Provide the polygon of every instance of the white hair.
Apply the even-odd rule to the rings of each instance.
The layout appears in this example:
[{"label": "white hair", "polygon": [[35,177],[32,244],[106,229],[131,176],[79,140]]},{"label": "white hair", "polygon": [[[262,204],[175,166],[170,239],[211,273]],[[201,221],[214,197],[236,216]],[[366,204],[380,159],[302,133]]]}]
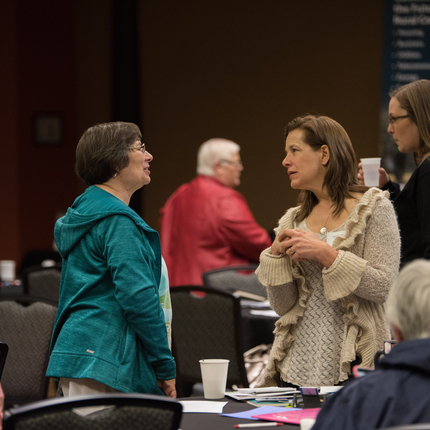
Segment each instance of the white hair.
[{"label": "white hair", "polygon": [[214,176],[214,169],[213,171],[214,164],[222,160],[231,160],[232,156],[240,151],[240,146],[236,143],[232,141],[220,138],[213,138],[203,143],[198,150],[197,159],[197,174],[209,176]]},{"label": "white hair", "polygon": [[405,340],[411,340],[423,338],[430,338],[430,261],[419,259],[407,265],[402,269],[398,277],[391,288],[386,305],[386,312],[388,321],[397,325]]}]

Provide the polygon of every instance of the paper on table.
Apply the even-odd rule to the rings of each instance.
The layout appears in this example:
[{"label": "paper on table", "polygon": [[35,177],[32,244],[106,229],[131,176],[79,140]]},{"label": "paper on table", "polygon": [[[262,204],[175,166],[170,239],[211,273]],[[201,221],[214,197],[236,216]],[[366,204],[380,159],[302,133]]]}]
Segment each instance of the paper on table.
[{"label": "paper on table", "polygon": [[241,307],[261,308],[270,308],[270,304],[268,300],[266,300],[262,302],[258,302],[250,300],[242,299],[240,303],[241,303]]},{"label": "paper on table", "polygon": [[288,396],[290,397],[294,397],[294,394],[299,394],[302,392],[298,391],[289,391],[291,392],[271,393],[266,393],[256,394],[256,399],[260,398],[279,397],[284,397]]},{"label": "paper on table", "polygon": [[289,387],[255,387],[253,388],[237,388],[237,392],[240,393],[256,394],[263,393],[271,393],[292,392],[296,392],[295,388]]},{"label": "paper on table", "polygon": [[320,394],[323,395],[321,394],[333,393],[340,390],[344,386],[322,386],[320,389]]},{"label": "paper on table", "polygon": [[263,414],[253,415],[254,418],[258,418],[264,420],[289,423],[294,424],[300,424],[300,420],[307,418],[316,419],[317,416],[321,408],[313,408],[297,410],[292,410],[292,408],[284,408],[284,412],[278,412],[267,414]]},{"label": "paper on table", "polygon": [[223,408],[228,402],[206,401],[199,401],[183,400],[178,402],[183,406],[183,413],[213,413],[222,414]]},{"label": "paper on table", "polygon": [[229,397],[239,401],[244,401],[252,399],[255,399],[255,394],[237,393],[239,392],[236,391],[232,392],[226,392],[224,396]]},{"label": "paper on table", "polygon": [[251,309],[250,312],[250,314],[255,315],[267,316],[272,317],[279,317],[279,315],[273,310],[257,310]]},{"label": "paper on table", "polygon": [[284,412],[287,410],[298,410],[295,408],[288,408],[277,406],[262,406],[260,407],[254,408],[247,411],[240,412],[236,413],[224,414],[220,414],[223,416],[245,419],[258,420],[258,418],[251,417],[254,415],[258,415],[276,413]]},{"label": "paper on table", "polygon": [[256,396],[254,400],[263,402],[266,401],[283,401],[292,400],[294,399],[294,395],[295,394],[299,394],[301,392],[293,392],[295,393],[293,394],[286,394],[278,395],[276,396],[272,394],[267,396],[263,395],[260,395]]},{"label": "paper on table", "polygon": [[266,399],[262,401],[260,400],[251,399],[246,401],[249,405],[256,407],[268,406],[285,407],[292,407],[293,399],[285,399],[281,401],[280,399],[276,400],[270,400]]},{"label": "paper on table", "polygon": [[296,391],[292,388],[288,387],[265,387],[263,388],[248,388],[244,389],[240,388],[238,390],[225,392],[225,396],[230,397],[236,400],[243,401],[254,399],[258,397],[258,395],[271,392],[275,393],[279,396],[282,395],[286,395],[290,393],[294,393]]},{"label": "paper on table", "polygon": [[235,290],[233,293],[233,295],[237,297],[249,299],[254,300],[260,302],[264,302],[266,301],[265,297],[257,294],[252,293],[245,291],[239,290]]}]

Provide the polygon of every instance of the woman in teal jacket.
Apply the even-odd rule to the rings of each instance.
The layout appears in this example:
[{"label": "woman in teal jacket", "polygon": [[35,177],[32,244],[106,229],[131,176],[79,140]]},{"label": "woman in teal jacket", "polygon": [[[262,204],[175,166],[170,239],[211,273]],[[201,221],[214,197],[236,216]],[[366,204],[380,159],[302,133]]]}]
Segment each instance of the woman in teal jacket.
[{"label": "woman in teal jacket", "polygon": [[79,141],[76,152],[76,173],[89,187],[77,198],[64,217],[58,220],[55,227],[55,240],[63,261],[59,303],[50,349],[50,357],[47,376],[60,378],[65,395],[101,393],[120,391],[176,396],[175,384],[176,368],[169,346],[163,309],[164,301],[159,292],[162,264],[158,233],[147,225],[128,205],[134,192],[151,181],[149,165],[153,158],[142,143],[140,130],[135,124],[117,122],[97,125],[87,130]]}]

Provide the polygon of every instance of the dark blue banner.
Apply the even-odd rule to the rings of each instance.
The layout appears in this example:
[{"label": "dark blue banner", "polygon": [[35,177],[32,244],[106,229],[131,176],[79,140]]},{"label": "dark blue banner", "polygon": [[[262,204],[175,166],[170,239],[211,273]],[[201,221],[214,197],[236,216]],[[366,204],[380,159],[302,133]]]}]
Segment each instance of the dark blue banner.
[{"label": "dark blue banner", "polygon": [[389,92],[410,82],[421,79],[430,79],[430,0],[386,0],[384,14],[383,74],[382,79],[381,120],[381,140],[382,164],[397,182],[405,183],[414,168],[413,160],[411,154],[402,154],[398,152],[396,144],[387,132],[388,122],[388,116]]}]

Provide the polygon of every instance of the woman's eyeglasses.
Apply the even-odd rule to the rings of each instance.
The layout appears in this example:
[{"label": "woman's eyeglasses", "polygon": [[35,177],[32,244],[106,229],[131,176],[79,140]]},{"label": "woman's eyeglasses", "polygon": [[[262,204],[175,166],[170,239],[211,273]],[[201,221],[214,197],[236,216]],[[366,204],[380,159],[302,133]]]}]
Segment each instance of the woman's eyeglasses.
[{"label": "woman's eyeglasses", "polygon": [[405,118],[407,118],[410,116],[408,115],[403,115],[401,116],[390,116],[389,118],[389,122],[390,124],[394,124],[397,120]]},{"label": "woman's eyeglasses", "polygon": [[146,147],[145,148],[145,143],[140,143],[139,145],[130,147],[130,151],[132,149],[140,150],[143,153],[145,153]]}]

